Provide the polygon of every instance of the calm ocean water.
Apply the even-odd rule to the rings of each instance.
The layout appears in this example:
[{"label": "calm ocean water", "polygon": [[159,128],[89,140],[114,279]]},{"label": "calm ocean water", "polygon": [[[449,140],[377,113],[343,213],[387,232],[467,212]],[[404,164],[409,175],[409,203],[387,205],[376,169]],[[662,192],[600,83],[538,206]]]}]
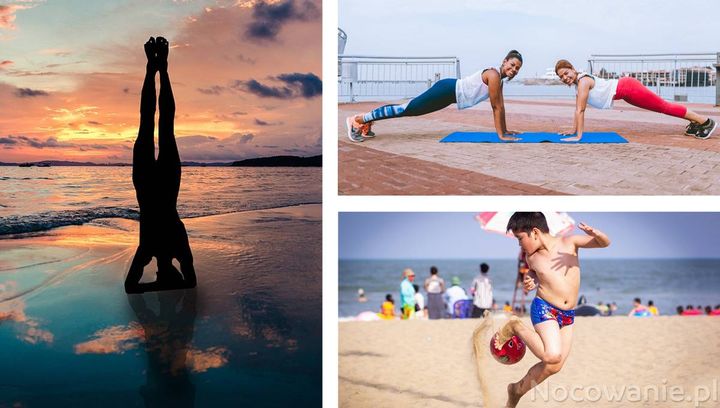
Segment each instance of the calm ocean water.
[{"label": "calm ocean water", "polygon": [[[138,219],[138,209],[131,177],[132,167],[60,167],[40,168],[0,167],[0,235],[40,231],[67,225],[77,225],[99,218],[116,218]],[[242,211],[273,208],[321,202],[321,168],[184,167],[178,206],[181,218],[195,217]]]},{"label": "calm ocean water", "polygon": [[[689,259],[655,260],[651,259],[615,260],[601,260],[593,259],[581,261],[581,273],[582,279],[580,293],[585,295],[590,303],[595,304],[599,301],[607,303],[616,302],[620,314],[627,314],[632,307],[633,297],[640,297],[642,301],[653,300],[662,314],[674,314],[678,305],[720,305],[720,259]],[[447,281],[454,276],[460,277],[463,287],[467,289],[478,272],[479,262],[487,262],[491,267],[489,275],[493,281],[494,295],[499,305],[512,300],[513,287],[516,271],[516,260],[340,260],[339,265],[339,317],[350,317],[367,310],[377,311],[388,292],[397,300],[399,296],[399,286],[403,269],[410,266],[417,275],[416,281],[421,287],[432,265],[437,266],[442,277]],[[357,288],[363,288],[368,298],[366,303],[357,302]]]}]

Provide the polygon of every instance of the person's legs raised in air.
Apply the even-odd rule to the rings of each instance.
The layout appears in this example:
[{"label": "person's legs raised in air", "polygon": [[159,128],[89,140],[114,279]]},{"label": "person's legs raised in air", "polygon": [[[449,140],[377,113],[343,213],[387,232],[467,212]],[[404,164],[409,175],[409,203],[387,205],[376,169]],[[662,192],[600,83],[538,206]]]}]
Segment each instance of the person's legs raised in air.
[{"label": "person's legs raised in air", "polygon": [[141,92],[140,115],[140,122],[138,135],[133,148],[133,166],[132,177],[140,210],[140,237],[138,246],[125,281],[125,289],[127,293],[141,293],[138,284],[143,274],[143,269],[151,260],[153,255],[150,246],[153,240],[152,233],[153,226],[151,221],[154,198],[153,191],[155,164],[154,139],[154,118],[156,106],[155,77],[157,72],[156,41],[151,36],[144,46],[147,59],[146,73]]}]

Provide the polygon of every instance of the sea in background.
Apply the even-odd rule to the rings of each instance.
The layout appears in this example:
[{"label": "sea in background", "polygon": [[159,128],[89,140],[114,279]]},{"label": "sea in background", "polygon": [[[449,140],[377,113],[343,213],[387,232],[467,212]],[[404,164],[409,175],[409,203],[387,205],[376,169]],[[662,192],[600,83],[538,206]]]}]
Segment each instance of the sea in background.
[{"label": "sea in background", "polygon": [[[9,234],[42,231],[66,225],[76,225],[102,218],[113,218],[138,219],[139,213],[131,176],[133,167],[9,167],[0,167],[0,236]],[[178,211],[182,219],[243,211],[267,209],[306,204],[320,204],[322,192],[320,168],[257,167],[183,167],[181,187],[178,200]]]},{"label": "sea in background", "polygon": [[[617,302],[619,314],[626,314],[631,310],[633,298],[638,297],[645,303],[652,299],[662,314],[676,314],[677,305],[714,306],[720,303],[720,259],[581,259],[581,280],[580,295],[585,295],[590,304]],[[401,275],[404,268],[411,267],[416,274],[416,282],[421,288],[421,293],[426,294],[422,287],[432,265],[438,267],[440,276],[446,280],[447,286],[454,275],[460,277],[462,288],[468,289],[473,279],[479,272],[479,264],[484,261],[490,265],[489,276],[492,280],[495,299],[499,306],[512,299],[515,278],[517,273],[517,261],[504,259],[476,260],[340,260],[339,265],[339,318],[351,317],[368,310],[378,311],[387,293],[391,293],[398,306]],[[368,299],[366,303],[357,302],[357,288],[363,288]],[[535,295],[531,291],[530,300]]]},{"label": "sea in background", "polygon": [[[126,295],[122,285],[138,242],[137,205],[128,167],[74,167],[28,168],[0,167],[0,316],[0,359],[5,369],[0,371],[0,407],[22,406],[125,407],[260,406],[277,407],[322,405],[322,353],[321,168],[184,168],[178,209],[187,229],[198,279],[197,289]],[[155,261],[146,267],[143,281],[155,280]]]},{"label": "sea in background", "polygon": [[[519,78],[505,83],[503,91],[504,97],[508,99],[531,100],[542,100],[546,99],[553,100],[575,100],[575,88],[564,85],[524,85]],[[715,87],[664,87],[650,86],[651,90],[672,102],[675,94],[687,95],[687,103],[715,104]],[[355,95],[355,102],[371,102],[408,100],[424,92],[428,87],[423,84],[413,84],[405,90],[406,94],[390,95],[375,95],[369,96]],[[339,103],[350,103],[350,96],[340,93],[339,98]]]}]

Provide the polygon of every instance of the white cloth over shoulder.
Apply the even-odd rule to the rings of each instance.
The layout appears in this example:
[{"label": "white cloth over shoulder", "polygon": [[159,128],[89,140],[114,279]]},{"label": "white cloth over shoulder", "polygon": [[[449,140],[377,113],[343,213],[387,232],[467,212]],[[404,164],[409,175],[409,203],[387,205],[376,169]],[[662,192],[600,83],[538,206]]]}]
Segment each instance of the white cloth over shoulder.
[{"label": "white cloth over shoulder", "polygon": [[[613,104],[613,97],[615,96],[618,84],[618,79],[603,79],[587,73],[582,72],[578,74],[578,81],[584,77],[591,77],[594,81],[594,85],[592,89],[590,89],[588,97],[588,104],[599,109],[611,109]],[[576,94],[577,92],[577,84],[576,86]]]},{"label": "white cloth over shoulder", "polygon": [[479,71],[469,76],[456,81],[456,99],[458,109],[463,109],[471,107],[489,98],[489,90],[487,85],[483,82],[482,77],[483,71]]}]

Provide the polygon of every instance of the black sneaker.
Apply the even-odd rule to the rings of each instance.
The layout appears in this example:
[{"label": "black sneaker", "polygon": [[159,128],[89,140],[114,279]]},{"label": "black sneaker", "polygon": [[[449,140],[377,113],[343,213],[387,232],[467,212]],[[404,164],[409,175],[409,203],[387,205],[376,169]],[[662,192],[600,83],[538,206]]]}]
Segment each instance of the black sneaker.
[{"label": "black sneaker", "polygon": [[707,139],[711,136],[715,129],[716,129],[717,125],[715,121],[709,118],[704,124],[698,125],[697,130],[694,136],[699,139]]},{"label": "black sneaker", "polygon": [[691,121],[686,127],[685,133],[684,134],[688,136],[695,136],[695,135],[700,124]]}]

